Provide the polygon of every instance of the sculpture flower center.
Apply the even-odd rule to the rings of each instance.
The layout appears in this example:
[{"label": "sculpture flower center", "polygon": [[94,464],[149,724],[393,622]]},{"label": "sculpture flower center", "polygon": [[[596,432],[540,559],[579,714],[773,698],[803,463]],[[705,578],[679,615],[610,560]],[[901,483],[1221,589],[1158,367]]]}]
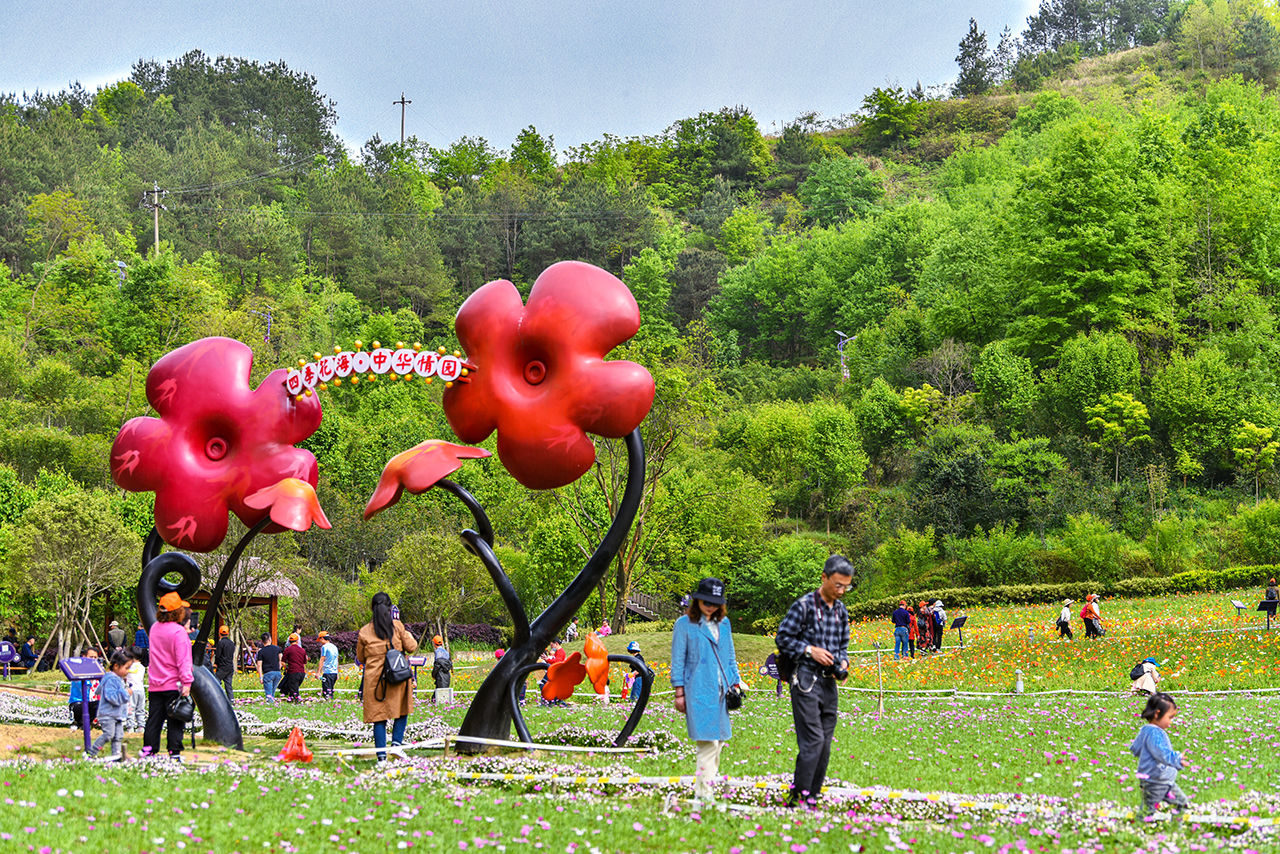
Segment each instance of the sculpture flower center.
[{"label": "sculpture flower center", "polygon": [[207,458],[214,461],[220,460],[225,456],[228,450],[228,444],[225,439],[218,437],[213,437],[206,442],[205,451]]},{"label": "sculpture flower center", "polygon": [[538,385],[545,379],[546,373],[546,366],[540,360],[532,360],[524,367],[524,379],[531,385]]}]

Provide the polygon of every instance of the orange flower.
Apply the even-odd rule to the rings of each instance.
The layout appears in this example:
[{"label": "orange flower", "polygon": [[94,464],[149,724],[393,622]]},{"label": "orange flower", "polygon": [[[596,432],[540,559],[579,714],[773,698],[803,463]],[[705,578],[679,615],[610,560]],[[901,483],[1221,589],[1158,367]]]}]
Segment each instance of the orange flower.
[{"label": "orange flower", "polygon": [[586,657],[586,671],[594,687],[597,694],[604,694],[607,689],[609,664],[607,650],[597,634],[589,633],[586,637],[584,644],[584,650]]},{"label": "orange flower", "polygon": [[251,494],[244,499],[244,505],[254,509],[270,509],[269,514],[272,521],[282,527],[301,532],[308,530],[312,523],[324,529],[330,529],[331,525],[324,514],[312,485],[298,478],[284,478],[276,483]]},{"label": "orange flower", "polygon": [[549,666],[547,679],[541,690],[543,698],[550,701],[559,700],[567,700],[573,693],[575,687],[586,677],[587,669],[581,662],[581,653],[575,651],[562,661],[553,663]]},{"label": "orange flower", "polygon": [[428,440],[395,456],[385,466],[376,488],[363,513],[366,520],[397,502],[405,489],[414,494],[419,494],[429,489],[442,479],[460,468],[463,459],[477,459],[491,456],[490,452],[481,448],[454,444],[440,440]]}]

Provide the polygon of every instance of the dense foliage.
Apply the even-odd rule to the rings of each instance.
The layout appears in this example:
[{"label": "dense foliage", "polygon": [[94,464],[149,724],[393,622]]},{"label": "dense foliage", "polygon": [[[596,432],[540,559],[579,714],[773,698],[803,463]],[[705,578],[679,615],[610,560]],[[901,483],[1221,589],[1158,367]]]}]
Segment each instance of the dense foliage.
[{"label": "dense foliage", "polygon": [[[1280,350],[1277,346],[1280,144],[1275,4],[1255,1],[1044,3],[1021,36],[990,40],[972,20],[959,50],[965,99],[877,88],[847,122],[802,115],[770,139],[740,105],[680,120],[656,137],[602,139],[565,151],[530,126],[506,150],[469,136],[444,149],[372,139],[353,155],[333,135],[336,110],[308,75],[282,65],[190,54],[166,63],[140,62],[129,79],[104,88],[0,99],[0,614],[46,630],[54,614],[30,578],[39,531],[56,521],[141,537],[150,529],[148,497],[117,494],[108,479],[107,448],[121,423],[148,410],[142,388],[148,366],[170,348],[205,335],[235,336],[255,348],[255,376],[332,345],[379,340],[451,345],[451,317],[464,297],[489,278],[508,277],[524,291],[550,262],[574,257],[618,273],[637,295],[645,325],[624,353],[651,368],[659,399],[643,429],[652,473],[637,534],[582,618],[624,625],[629,591],[676,599],[704,574],[728,578],[735,608],[753,620],[777,613],[830,551],[847,551],[861,563],[863,599],[964,586],[1106,583],[1277,561],[1280,525],[1275,462],[1280,440]],[[491,595],[457,596],[487,582],[452,538],[465,521],[456,505],[430,493],[363,524],[359,514],[387,458],[425,438],[449,436],[433,386],[383,384],[325,391],[325,422],[307,444],[320,460],[320,498],[335,528],[259,545],[302,589],[288,616],[308,628],[355,628],[372,589],[396,590],[408,620],[502,622]],[[602,531],[618,488],[616,444],[600,442],[601,475],[555,493],[529,494],[491,461],[457,473],[499,522],[500,555],[535,612],[564,587]],[[150,205],[160,201],[158,245]]]}]

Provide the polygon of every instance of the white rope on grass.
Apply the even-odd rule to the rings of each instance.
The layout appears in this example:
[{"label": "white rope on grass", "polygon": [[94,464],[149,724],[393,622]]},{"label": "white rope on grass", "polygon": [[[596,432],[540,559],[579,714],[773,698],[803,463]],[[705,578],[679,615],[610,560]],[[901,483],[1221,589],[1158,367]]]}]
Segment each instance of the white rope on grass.
[{"label": "white rope on grass", "polygon": [[[400,745],[395,749],[402,750],[420,749],[425,750],[447,750],[449,745],[461,743],[511,747],[552,752],[576,752],[593,754],[646,753],[657,749],[646,747],[593,747],[570,745],[552,745],[500,739],[492,739],[474,736],[462,736],[458,735]],[[391,748],[378,748],[374,747],[324,751],[324,755],[347,756],[375,754],[381,752],[390,752]]]}]

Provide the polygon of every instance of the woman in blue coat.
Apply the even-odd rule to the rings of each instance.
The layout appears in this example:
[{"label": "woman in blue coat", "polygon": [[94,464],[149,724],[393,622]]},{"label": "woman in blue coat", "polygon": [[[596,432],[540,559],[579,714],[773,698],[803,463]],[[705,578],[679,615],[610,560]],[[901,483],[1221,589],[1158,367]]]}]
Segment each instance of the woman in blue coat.
[{"label": "woman in blue coat", "polygon": [[718,776],[719,760],[723,744],[731,735],[731,726],[724,694],[733,685],[742,690],[729,621],[725,615],[724,584],[717,578],[704,578],[692,594],[688,613],[677,621],[673,630],[671,661],[671,680],[675,693],[675,708],[686,716],[688,735],[697,744],[697,761],[695,779],[695,797],[702,799],[712,799],[711,781]]}]

